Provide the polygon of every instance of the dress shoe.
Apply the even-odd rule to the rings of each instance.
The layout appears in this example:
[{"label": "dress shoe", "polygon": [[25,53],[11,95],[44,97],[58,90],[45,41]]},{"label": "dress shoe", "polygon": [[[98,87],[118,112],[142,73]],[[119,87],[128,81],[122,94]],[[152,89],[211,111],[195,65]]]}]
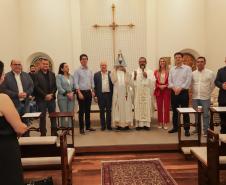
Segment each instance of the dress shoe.
[{"label": "dress shoe", "polygon": [[81,130],[80,131],[81,136],[82,135],[86,134],[85,133],[83,129]]},{"label": "dress shoe", "polygon": [[143,129],[149,131],[150,129],[150,127],[144,126]]},{"label": "dress shoe", "polygon": [[94,129],[90,127],[90,128],[85,129],[88,131],[96,131],[96,129]]},{"label": "dress shoe", "polygon": [[185,131],[185,136],[188,137],[190,136],[190,132],[189,131]]},{"label": "dress shoe", "polygon": [[163,124],[161,123],[159,123],[158,126],[159,129],[163,128]]},{"label": "dress shoe", "polygon": [[112,127],[108,127],[107,130],[112,130]]},{"label": "dress shoe", "polygon": [[122,129],[125,131],[126,131],[130,130],[129,126],[127,126]]},{"label": "dress shoe", "polygon": [[105,129],[106,128],[101,128],[101,131],[104,131]]},{"label": "dress shoe", "polygon": [[174,133],[178,132],[178,130],[173,128],[174,129],[169,130],[168,133]]},{"label": "dress shoe", "polygon": [[138,131],[141,130],[141,127],[136,127],[137,132]]},{"label": "dress shoe", "polygon": [[121,131],[122,129],[122,127],[118,126],[116,129],[116,131]]}]

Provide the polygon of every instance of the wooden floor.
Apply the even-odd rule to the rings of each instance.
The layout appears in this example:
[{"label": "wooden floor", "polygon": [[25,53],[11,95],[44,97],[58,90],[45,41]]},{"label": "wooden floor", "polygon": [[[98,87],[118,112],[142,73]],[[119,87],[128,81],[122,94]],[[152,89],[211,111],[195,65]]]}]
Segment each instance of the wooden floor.
[{"label": "wooden floor", "polygon": [[[184,156],[180,153],[172,152],[166,152],[162,153],[127,153],[105,154],[93,154],[77,156],[74,158],[73,165],[73,185],[101,185],[101,161],[114,160],[137,159],[160,158],[166,168],[178,184],[179,185],[197,185],[197,166],[195,160],[185,160]],[[61,175],[59,171],[53,172],[50,171],[46,172],[25,172],[25,178],[42,178],[48,176],[53,176],[54,180],[54,185],[60,185],[61,181],[60,177]]]}]

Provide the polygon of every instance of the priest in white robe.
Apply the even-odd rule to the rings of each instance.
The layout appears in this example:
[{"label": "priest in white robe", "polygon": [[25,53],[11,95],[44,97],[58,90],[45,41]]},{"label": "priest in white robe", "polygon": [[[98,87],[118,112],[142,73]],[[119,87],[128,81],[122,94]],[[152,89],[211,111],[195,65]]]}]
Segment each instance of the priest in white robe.
[{"label": "priest in white robe", "polygon": [[146,59],[145,57],[140,57],[139,62],[139,68],[132,73],[132,77],[134,93],[134,106],[135,122],[136,130],[140,130],[142,129],[149,130],[150,128],[151,119],[153,115],[154,109],[154,102],[153,93],[155,80],[153,71],[152,70],[147,68],[147,64]]},{"label": "priest in white robe", "polygon": [[131,76],[126,70],[126,64],[124,58],[123,59],[121,52],[118,56],[118,58],[115,63],[114,69],[111,73],[111,79],[114,87],[113,88],[112,112],[112,126],[116,128],[118,130],[129,130],[132,125],[133,121],[132,105],[132,101],[131,94],[132,93],[131,86]]}]

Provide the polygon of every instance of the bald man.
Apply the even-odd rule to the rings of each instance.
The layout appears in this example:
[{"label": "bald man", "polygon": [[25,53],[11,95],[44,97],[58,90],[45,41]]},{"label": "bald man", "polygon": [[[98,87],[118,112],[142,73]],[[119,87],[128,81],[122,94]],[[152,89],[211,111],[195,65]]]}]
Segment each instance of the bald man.
[{"label": "bald man", "polygon": [[[14,59],[13,59],[10,64],[11,70],[10,72],[6,73],[4,83],[3,81],[2,87],[4,92],[10,97],[14,104],[17,110],[21,117],[24,113],[30,112],[29,111],[29,97],[32,93],[34,88],[33,81],[28,73],[22,71],[22,65],[20,60]],[[26,136],[30,135],[29,134],[28,132],[25,136]],[[24,120],[24,122],[26,122],[27,123],[28,122]]]},{"label": "bald man", "polygon": [[[100,64],[100,71],[94,74],[95,93],[96,95],[95,99],[97,100],[99,106],[100,112],[101,130],[103,131],[107,128],[108,130],[112,130],[111,123],[111,113],[112,99],[113,89],[113,85],[110,78],[110,71],[107,70],[107,63],[106,61],[102,61]],[[106,112],[106,117],[105,115]]]}]

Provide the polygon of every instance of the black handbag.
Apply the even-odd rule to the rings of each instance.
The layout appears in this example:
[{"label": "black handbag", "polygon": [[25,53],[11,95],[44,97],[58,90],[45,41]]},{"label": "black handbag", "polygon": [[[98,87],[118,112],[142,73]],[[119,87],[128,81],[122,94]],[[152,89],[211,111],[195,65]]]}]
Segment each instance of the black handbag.
[{"label": "black handbag", "polygon": [[24,184],[27,185],[54,185],[53,182],[53,181],[52,177],[48,177],[43,179],[37,180],[32,180],[29,182]]}]

